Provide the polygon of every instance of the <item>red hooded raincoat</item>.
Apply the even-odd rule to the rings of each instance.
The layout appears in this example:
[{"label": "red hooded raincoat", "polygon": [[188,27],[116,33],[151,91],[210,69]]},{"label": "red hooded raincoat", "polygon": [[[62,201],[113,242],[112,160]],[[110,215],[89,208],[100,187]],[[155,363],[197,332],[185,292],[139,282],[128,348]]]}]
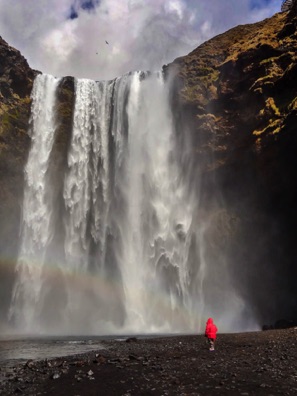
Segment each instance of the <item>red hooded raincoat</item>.
[{"label": "red hooded raincoat", "polygon": [[216,339],[216,334],[218,330],[216,325],[214,323],[212,318],[209,318],[206,323],[205,336],[212,339]]}]

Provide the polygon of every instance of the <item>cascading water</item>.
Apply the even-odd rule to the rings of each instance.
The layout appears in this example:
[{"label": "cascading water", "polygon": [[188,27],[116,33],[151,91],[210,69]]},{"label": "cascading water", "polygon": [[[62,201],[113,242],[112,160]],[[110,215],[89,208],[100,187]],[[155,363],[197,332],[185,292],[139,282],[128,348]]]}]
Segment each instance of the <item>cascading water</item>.
[{"label": "cascading water", "polygon": [[188,278],[187,257],[193,206],[185,195],[185,189],[181,181],[175,157],[172,118],[167,98],[168,92],[161,73],[148,77],[136,73],[131,78],[129,99],[127,110],[129,128],[128,153],[126,164],[126,179],[124,183],[125,197],[128,204],[127,212],[123,224],[123,241],[124,249],[121,268],[127,306],[127,321],[135,326],[136,330],[150,329],[167,331],[171,329],[173,324],[182,323],[180,315],[179,308],[188,309]]},{"label": "cascading water", "polygon": [[[72,132],[61,197],[62,205],[62,221],[58,222],[57,210],[54,203],[55,189],[47,175],[55,133],[55,94],[59,81],[47,75],[37,76],[32,94],[32,145],[26,169],[26,181],[23,210],[22,240],[17,268],[17,276],[9,315],[19,328],[28,332],[55,332],[84,334],[89,333],[201,331],[204,324],[205,281],[211,290],[217,290],[217,283],[212,287],[212,279],[207,272],[204,238],[206,223],[197,221],[198,200],[195,187],[188,183],[179,163],[177,141],[169,100],[169,83],[164,80],[162,73],[134,72],[112,81],[100,82],[83,79],[75,80],[75,101]],[[226,300],[223,304],[232,306],[233,293],[227,276],[217,295]],[[53,242],[52,238],[58,227],[62,228],[62,240]],[[59,276],[59,286],[53,286],[55,277],[47,275],[52,270]],[[63,251],[53,266],[54,252],[59,249]],[[241,309],[239,300],[234,316]]]},{"label": "cascading water", "polygon": [[55,95],[59,80],[49,75],[38,75],[34,83],[32,94],[32,107],[30,125],[32,144],[27,164],[25,170],[25,186],[23,208],[22,239],[19,256],[16,268],[17,276],[17,281],[14,288],[11,307],[9,315],[15,318],[16,322],[21,325],[24,331],[30,330],[32,325],[36,326],[36,320],[42,308],[42,293],[43,283],[42,274],[47,247],[51,241],[54,231],[51,214],[53,210],[51,196],[51,189],[47,182],[48,161],[52,149],[56,124],[55,109]]},{"label": "cascading water", "polygon": [[[92,302],[88,300],[93,280],[89,278],[88,291],[76,287],[75,277],[80,282],[80,277],[92,272],[96,275],[103,276],[104,272],[104,261],[106,246],[106,235],[110,196],[109,179],[109,166],[108,137],[111,107],[112,83],[97,83],[91,80],[76,80],[76,97],[71,144],[68,155],[68,170],[65,175],[64,192],[64,200],[66,208],[65,219],[65,261],[62,268],[72,275],[66,282],[68,295],[65,313],[71,317],[77,317],[81,320],[79,313],[86,309]],[[96,246],[96,256],[92,263],[90,259],[92,245]],[[96,303],[96,296],[101,292],[93,286],[93,299]]]}]

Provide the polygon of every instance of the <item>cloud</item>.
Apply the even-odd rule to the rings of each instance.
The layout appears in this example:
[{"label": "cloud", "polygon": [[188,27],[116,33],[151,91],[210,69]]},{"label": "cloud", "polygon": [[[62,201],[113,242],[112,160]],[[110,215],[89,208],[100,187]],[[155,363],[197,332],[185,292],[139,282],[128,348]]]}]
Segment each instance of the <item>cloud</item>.
[{"label": "cloud", "polygon": [[156,70],[180,56],[185,55],[204,41],[237,25],[254,22],[270,16],[280,10],[281,0],[212,0],[63,0],[24,0],[0,0],[0,35],[13,46],[20,50],[27,59],[31,67],[58,76],[73,75],[79,77],[98,79],[109,79],[132,70]]}]

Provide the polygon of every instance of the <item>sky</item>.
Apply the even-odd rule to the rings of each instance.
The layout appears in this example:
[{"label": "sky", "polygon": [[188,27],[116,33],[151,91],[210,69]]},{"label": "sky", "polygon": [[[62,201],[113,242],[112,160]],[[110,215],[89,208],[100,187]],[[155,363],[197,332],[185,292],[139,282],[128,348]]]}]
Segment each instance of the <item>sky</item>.
[{"label": "sky", "polygon": [[282,0],[37,0],[0,0],[0,36],[23,54],[32,68],[58,77],[70,75],[80,78],[87,78],[99,80],[111,79],[133,70],[160,70],[163,65],[171,62],[176,58],[187,54],[205,41],[238,25],[260,21],[280,11]]}]

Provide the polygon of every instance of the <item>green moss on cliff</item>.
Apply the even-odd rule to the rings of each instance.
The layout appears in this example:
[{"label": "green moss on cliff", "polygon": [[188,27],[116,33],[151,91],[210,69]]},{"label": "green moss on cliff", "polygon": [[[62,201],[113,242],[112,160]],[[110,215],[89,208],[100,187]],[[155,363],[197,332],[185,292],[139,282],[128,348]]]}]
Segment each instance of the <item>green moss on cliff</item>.
[{"label": "green moss on cliff", "polygon": [[19,117],[19,113],[18,109],[13,109],[9,112],[6,112],[2,115],[1,120],[1,129],[2,131],[8,128],[14,127],[13,126],[18,119]]},{"label": "green moss on cliff", "polygon": [[[204,147],[211,147],[214,153],[225,153],[225,157],[221,156],[214,158],[220,166],[224,166],[231,161],[230,153],[249,145],[259,147],[259,142],[279,134],[285,126],[284,121],[296,107],[296,91],[294,87],[297,83],[297,62],[296,58],[297,38],[294,29],[285,28],[291,24],[287,14],[279,13],[270,18],[255,24],[239,26],[206,42],[185,57],[177,59],[174,63],[179,67],[179,75],[184,84],[181,93],[182,102],[196,109],[196,133],[211,141],[204,143]],[[202,117],[205,115],[212,115],[213,119]],[[201,137],[196,141],[201,145]],[[283,31],[281,39],[279,33]]]}]

